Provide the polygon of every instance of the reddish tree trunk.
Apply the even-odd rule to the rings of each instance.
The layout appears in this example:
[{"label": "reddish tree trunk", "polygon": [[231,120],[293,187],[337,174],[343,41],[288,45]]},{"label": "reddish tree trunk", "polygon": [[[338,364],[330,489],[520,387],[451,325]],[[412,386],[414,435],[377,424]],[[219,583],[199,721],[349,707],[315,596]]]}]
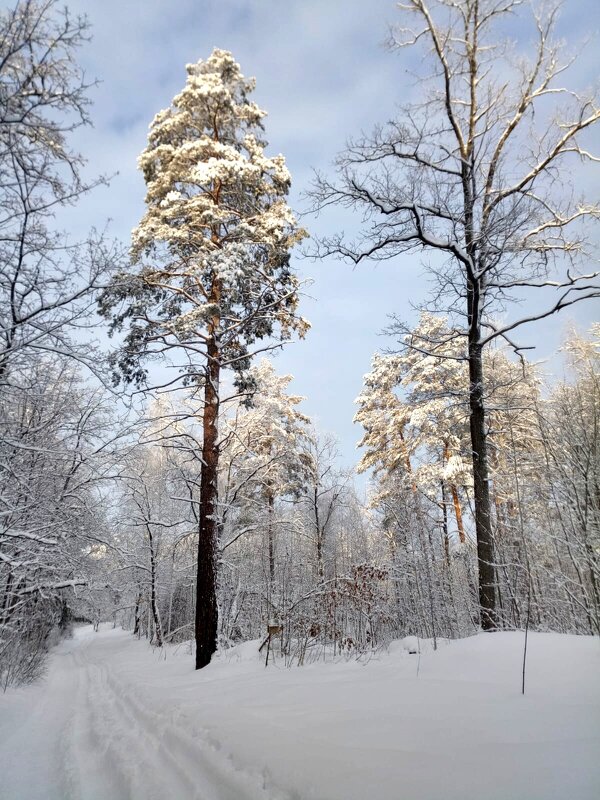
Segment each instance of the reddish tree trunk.
[{"label": "reddish tree trunk", "polygon": [[[459,537],[460,544],[465,544],[466,539],[461,507],[456,484],[450,483],[450,487],[457,526]],[[447,443],[445,441],[444,444],[443,458],[445,464],[449,461],[451,454]]]},{"label": "reddish tree trunk", "polygon": [[218,427],[220,367],[218,347],[215,339],[211,338],[208,347],[208,357],[204,397],[203,438],[200,496],[196,607],[195,624],[196,658],[196,669],[202,668],[209,663],[217,645],[217,631],[218,617],[216,592],[217,574],[216,564],[218,521]]}]

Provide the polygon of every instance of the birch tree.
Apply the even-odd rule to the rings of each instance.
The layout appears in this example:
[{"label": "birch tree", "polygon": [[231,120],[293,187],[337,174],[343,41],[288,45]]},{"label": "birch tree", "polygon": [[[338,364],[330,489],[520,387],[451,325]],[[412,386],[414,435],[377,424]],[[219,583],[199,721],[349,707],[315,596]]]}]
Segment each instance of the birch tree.
[{"label": "birch tree", "polygon": [[[598,220],[600,209],[571,185],[572,168],[579,162],[592,167],[598,160],[588,142],[600,117],[597,96],[568,89],[565,74],[572,63],[556,40],[558,8],[513,0],[407,0],[398,6],[405,20],[392,32],[391,47],[411,50],[422,56],[422,97],[402,106],[395,120],[350,143],[337,160],[337,178],[317,177],[314,193],[317,208],[338,203],[361,213],[365,224],[354,242],[339,234],[322,240],[319,253],[336,255],[356,263],[366,259],[388,259],[410,252],[431,253],[436,287],[429,309],[451,316],[453,331],[460,330],[469,378],[469,417],[473,470],[482,629],[497,627],[494,561],[485,398],[484,349],[499,336],[521,351],[513,333],[529,322],[544,318],[576,303],[600,295],[596,271],[588,269],[590,224]],[[527,41],[528,57],[515,54],[515,43],[506,38],[506,25],[518,26]],[[519,314],[514,301],[536,292],[535,312]]]},{"label": "birch tree", "polygon": [[203,427],[196,617],[196,668],[207,665],[216,647],[217,623],[216,584],[216,553],[218,525],[219,414],[222,370],[233,370],[238,391],[245,391],[251,356],[307,330],[308,325],[297,313],[299,283],[290,266],[289,250],[304,236],[285,200],[291,182],[283,156],[265,156],[261,125],[266,113],[248,98],[256,83],[244,77],[230,52],[216,49],[207,60],[187,66],[187,83],[168,109],[159,112],[151,123],[148,144],[138,160],[147,185],[146,212],[133,234],[132,257],[137,270],[121,275],[102,299],[101,308],[117,329],[128,323],[125,341],[116,363],[125,381],[144,381],[144,360],[166,358],[176,373],[168,383],[191,386],[201,408]]}]

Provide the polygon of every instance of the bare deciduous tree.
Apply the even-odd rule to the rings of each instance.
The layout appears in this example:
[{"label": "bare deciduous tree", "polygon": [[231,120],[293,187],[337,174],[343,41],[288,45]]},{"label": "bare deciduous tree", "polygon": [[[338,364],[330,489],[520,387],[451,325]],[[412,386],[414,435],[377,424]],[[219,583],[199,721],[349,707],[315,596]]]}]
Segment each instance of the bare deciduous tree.
[{"label": "bare deciduous tree", "polygon": [[[439,254],[431,268],[437,287],[428,309],[450,316],[454,337],[459,329],[469,370],[469,400],[482,628],[491,629],[497,626],[493,543],[486,422],[486,387],[482,351],[493,340],[501,336],[518,351],[525,349],[513,341],[512,333],[526,323],[546,317],[582,300],[600,296],[596,270],[585,274],[579,269],[589,256],[587,229],[600,216],[600,208],[575,192],[570,185],[571,170],[576,162],[597,163],[585,137],[600,118],[597,97],[568,90],[561,80],[573,60],[565,57],[555,39],[558,11],[545,5],[539,13],[531,2],[516,0],[409,0],[398,5],[407,22],[392,32],[391,46],[423,49],[430,71],[421,77],[422,99],[403,106],[394,121],[351,143],[337,159],[337,179],[317,176],[313,195],[318,209],[336,203],[363,213],[364,226],[355,242],[338,235],[320,241],[320,255],[333,254],[357,263],[365,259],[387,259],[413,251]],[[507,21],[526,38],[528,22],[535,40],[526,44],[530,57],[516,55],[514,42],[504,39]],[[536,310],[519,317],[504,314],[535,289]],[[429,351],[444,343],[431,341]]]},{"label": "bare deciduous tree", "polygon": [[[109,454],[113,440],[102,391],[86,387],[73,362],[82,362],[99,374],[99,360],[89,336],[81,331],[94,325],[95,291],[106,282],[116,254],[97,234],[75,244],[60,227],[60,215],[96,184],[82,177],[83,156],[71,147],[71,133],[88,123],[89,86],[75,56],[88,37],[86,18],[74,17],[55,0],[20,0],[12,9],[0,11],[0,595],[3,642],[2,655],[9,655],[11,680],[18,680],[27,650],[28,631],[43,632],[34,649],[40,659],[54,618],[65,610],[70,589],[85,583],[84,538],[102,515],[91,510],[106,475],[89,476]],[[106,437],[102,445],[96,441],[101,432]]]},{"label": "bare deciduous tree", "polygon": [[73,330],[88,326],[96,288],[104,283],[115,254],[96,235],[83,243],[74,243],[54,225],[56,215],[96,185],[83,180],[81,172],[85,159],[70,147],[69,135],[79,127],[88,124],[88,85],[76,60],[76,51],[87,39],[88,26],[84,17],[73,18],[53,0],[24,0],[0,15],[0,381],[6,381],[12,363],[16,361],[23,368],[26,359],[52,351],[83,359],[90,349],[80,342],[76,347],[70,334]]}]

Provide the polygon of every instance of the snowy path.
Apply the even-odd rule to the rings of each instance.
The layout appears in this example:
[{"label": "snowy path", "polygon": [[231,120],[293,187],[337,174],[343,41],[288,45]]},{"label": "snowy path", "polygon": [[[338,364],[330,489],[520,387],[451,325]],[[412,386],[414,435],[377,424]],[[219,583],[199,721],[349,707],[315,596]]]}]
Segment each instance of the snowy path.
[{"label": "snowy path", "polygon": [[395,645],[389,654],[365,663],[314,664],[290,671],[277,664],[266,671],[253,643],[239,646],[198,674],[184,648],[154,651],[125,632],[106,628],[96,634],[84,627],[52,653],[47,679],[38,685],[0,695],[0,800],[441,800],[596,800],[600,791],[600,639],[534,633],[530,636],[527,695],[520,696],[522,633],[487,634],[452,643],[417,659]]},{"label": "snowy path", "polygon": [[0,800],[220,800],[265,800],[286,795],[265,791],[257,778],[234,769],[229,759],[221,755],[201,733],[187,730],[179,711],[153,710],[150,702],[140,702],[133,682],[129,684],[119,679],[112,666],[132,644],[131,636],[120,631],[106,631],[96,635],[88,629],[81,629],[74,638],[60,645],[52,656],[47,678],[42,684],[8,693],[0,709]]}]

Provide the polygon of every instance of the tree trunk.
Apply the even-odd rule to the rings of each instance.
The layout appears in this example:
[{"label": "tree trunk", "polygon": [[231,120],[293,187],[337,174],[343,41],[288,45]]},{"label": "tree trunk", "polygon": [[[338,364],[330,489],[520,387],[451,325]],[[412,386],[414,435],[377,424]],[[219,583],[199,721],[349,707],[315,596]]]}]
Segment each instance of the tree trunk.
[{"label": "tree trunk", "polygon": [[450,485],[453,503],[460,543],[463,544],[466,542],[466,537],[464,527],[460,502],[456,485],[451,483]]},{"label": "tree trunk", "polygon": [[324,580],[324,566],[323,549],[323,545],[322,534],[320,530],[317,533],[316,547],[317,559],[317,570],[319,579],[322,581]]},{"label": "tree trunk", "polygon": [[[466,539],[461,507],[456,484],[450,483],[450,487],[459,537],[460,544],[465,544]],[[444,464],[447,464],[451,455],[447,442],[444,442],[444,449],[443,454]],[[444,485],[442,481],[442,489],[444,492]]]},{"label": "tree trunk", "polygon": [[151,527],[148,522],[146,526],[149,540],[151,571],[151,608],[154,626],[154,637],[151,638],[151,641],[155,641],[157,647],[162,647],[163,643],[163,639],[162,628],[158,609],[156,579],[156,560],[154,546],[154,541]]},{"label": "tree trunk", "polygon": [[136,600],[134,614],[134,627],[133,634],[139,637],[140,631],[140,607],[142,599],[141,591],[137,591]]},{"label": "tree trunk", "polygon": [[323,582],[325,573],[324,566],[324,542],[325,530],[321,526],[318,499],[318,485],[315,483],[313,495],[313,507],[315,524],[316,542],[317,571],[319,580]]},{"label": "tree trunk", "polygon": [[268,539],[269,561],[269,576],[271,592],[275,581],[275,553],[274,530],[274,523],[273,519],[274,515],[274,498],[272,486],[269,484],[267,487],[268,525]]},{"label": "tree trunk", "polygon": [[218,346],[214,336],[209,340],[204,397],[203,438],[199,518],[199,531],[195,621],[196,669],[200,669],[207,665],[216,649],[218,617],[216,591],[216,562],[218,519],[218,427],[220,367]]},{"label": "tree trunk", "polygon": [[446,566],[450,568],[450,551],[449,544],[448,525],[447,502],[446,495],[445,482],[442,478],[441,483],[441,499],[442,521],[442,537]]},{"label": "tree trunk", "polygon": [[485,419],[483,379],[482,349],[478,342],[479,330],[475,341],[471,341],[474,326],[470,328],[469,355],[469,374],[470,428],[472,452],[474,487],[475,521],[479,575],[479,595],[481,626],[483,630],[494,630],[497,626],[496,614],[495,575],[493,551],[493,538],[491,522],[491,510],[489,480],[489,468],[487,450],[487,434],[485,428]]}]

